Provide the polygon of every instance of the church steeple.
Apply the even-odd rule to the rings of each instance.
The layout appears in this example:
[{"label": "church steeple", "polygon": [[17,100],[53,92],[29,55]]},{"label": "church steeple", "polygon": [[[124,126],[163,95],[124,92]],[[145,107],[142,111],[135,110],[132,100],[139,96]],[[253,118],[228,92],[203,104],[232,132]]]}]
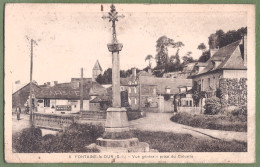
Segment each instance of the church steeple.
[{"label": "church steeple", "polygon": [[103,71],[101,66],[98,60],[97,60],[92,70],[92,76],[93,80],[96,80],[97,76],[101,74],[102,74]]}]

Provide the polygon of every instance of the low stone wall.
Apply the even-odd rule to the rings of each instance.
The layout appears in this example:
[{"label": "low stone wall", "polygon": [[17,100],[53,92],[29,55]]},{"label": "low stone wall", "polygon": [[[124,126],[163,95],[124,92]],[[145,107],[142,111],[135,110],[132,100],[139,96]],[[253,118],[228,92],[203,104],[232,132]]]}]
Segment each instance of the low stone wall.
[{"label": "low stone wall", "polygon": [[50,114],[38,113],[34,113],[33,116],[33,121],[35,126],[41,128],[53,130],[63,131],[64,130],[68,127],[75,122],[75,116],[69,115],[64,115]]}]

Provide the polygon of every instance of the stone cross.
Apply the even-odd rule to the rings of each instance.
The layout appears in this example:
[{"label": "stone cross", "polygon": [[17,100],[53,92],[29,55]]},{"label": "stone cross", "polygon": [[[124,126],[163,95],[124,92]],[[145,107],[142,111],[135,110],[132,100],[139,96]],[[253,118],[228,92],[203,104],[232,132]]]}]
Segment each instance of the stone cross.
[{"label": "stone cross", "polygon": [[124,18],[124,15],[118,15],[118,13],[116,10],[114,5],[113,4],[109,7],[111,8],[109,14],[108,12],[108,16],[104,16],[101,18],[105,19],[109,19],[109,22],[112,22],[112,38],[113,36],[112,43],[111,43],[107,45],[109,51],[112,52],[112,82],[113,100],[112,107],[116,108],[120,108],[121,106],[120,84],[120,68],[119,51],[121,51],[123,46],[120,42],[119,44],[117,40],[116,27],[116,20],[117,22],[119,18]]},{"label": "stone cross", "polygon": [[116,33],[116,26],[115,22],[118,21],[118,18],[123,18],[126,16],[122,15],[118,15],[118,12],[116,10],[114,5],[112,4],[110,7],[111,9],[109,13],[108,12],[108,16],[102,16],[103,19],[109,19],[109,22],[112,22],[112,29],[113,27],[112,36],[113,36],[112,43],[116,44],[117,42],[118,44]]}]

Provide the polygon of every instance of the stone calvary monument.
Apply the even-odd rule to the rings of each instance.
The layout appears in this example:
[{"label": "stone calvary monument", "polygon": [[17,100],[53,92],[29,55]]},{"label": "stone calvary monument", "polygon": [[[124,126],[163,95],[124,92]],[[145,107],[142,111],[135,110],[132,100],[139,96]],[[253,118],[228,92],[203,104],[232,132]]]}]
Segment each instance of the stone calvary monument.
[{"label": "stone calvary monument", "polygon": [[[116,31],[116,22],[120,18],[124,18],[124,15],[119,15],[114,5],[112,3],[111,9],[108,16],[103,16],[102,19],[108,19],[112,24],[112,42],[107,45],[108,49],[112,54],[112,90],[113,96],[112,103],[112,107],[107,109],[107,116],[105,126],[105,131],[102,137],[97,139],[96,143],[94,147],[98,149],[101,152],[149,152],[149,145],[143,142],[139,142],[138,138],[135,138],[133,134],[129,128],[129,124],[125,108],[121,107],[120,82],[120,63],[119,52],[123,49],[123,44],[118,43]],[[93,149],[93,144],[92,147]],[[90,147],[92,146],[87,146]]]}]

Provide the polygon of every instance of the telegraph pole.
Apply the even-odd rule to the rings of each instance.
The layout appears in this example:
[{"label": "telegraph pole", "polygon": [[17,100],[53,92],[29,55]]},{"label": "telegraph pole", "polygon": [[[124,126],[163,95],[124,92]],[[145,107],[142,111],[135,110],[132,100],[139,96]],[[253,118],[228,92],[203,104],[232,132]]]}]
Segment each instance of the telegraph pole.
[{"label": "telegraph pole", "polygon": [[29,99],[30,115],[30,124],[32,127],[33,123],[33,112],[32,105],[33,107],[32,100],[32,94],[33,92],[32,88],[33,90],[32,86],[32,82],[33,68],[33,44],[34,42],[37,46],[36,40],[35,42],[33,39],[30,40],[31,44],[31,54],[30,69],[30,94]]},{"label": "telegraph pole", "polygon": [[80,111],[83,111],[83,93],[84,95],[83,88],[83,68],[81,68],[81,78],[80,91]]}]

